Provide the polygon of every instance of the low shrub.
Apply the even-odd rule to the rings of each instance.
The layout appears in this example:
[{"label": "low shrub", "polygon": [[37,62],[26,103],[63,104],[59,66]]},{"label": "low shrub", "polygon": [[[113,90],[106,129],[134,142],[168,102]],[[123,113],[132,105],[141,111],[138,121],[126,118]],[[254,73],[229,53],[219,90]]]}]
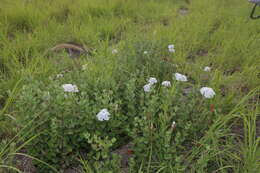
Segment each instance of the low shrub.
[{"label": "low shrub", "polygon": [[[23,88],[20,96],[16,103],[16,112],[21,116],[19,120],[21,124],[25,124],[32,119],[35,119],[33,134],[39,134],[39,137],[33,140],[27,147],[30,154],[60,169],[73,164],[82,153],[86,154],[91,160],[98,161],[111,158],[110,152],[123,145],[130,142],[134,143],[134,152],[136,163],[140,163],[149,156],[150,150],[156,150],[152,155],[152,160],[159,160],[171,164],[176,163],[181,169],[181,156],[190,146],[193,140],[200,137],[212,121],[212,114],[209,110],[205,112],[205,106],[209,107],[207,101],[202,100],[197,88],[190,89],[189,93],[186,93],[182,90],[189,85],[178,81],[172,82],[171,86],[163,86],[158,83],[154,83],[148,93],[143,90],[143,86],[146,82],[144,78],[136,77],[141,75],[132,75],[130,79],[123,82],[97,80],[96,82],[89,83],[87,79],[87,73],[68,72],[64,77],[51,80],[47,83],[31,78]],[[66,81],[72,81],[75,86],[74,90],[64,90],[63,85]],[[107,116],[100,120],[97,116],[102,109],[107,109]],[[46,171],[44,166],[39,166],[39,170]],[[176,158],[171,156],[176,154]]]}]

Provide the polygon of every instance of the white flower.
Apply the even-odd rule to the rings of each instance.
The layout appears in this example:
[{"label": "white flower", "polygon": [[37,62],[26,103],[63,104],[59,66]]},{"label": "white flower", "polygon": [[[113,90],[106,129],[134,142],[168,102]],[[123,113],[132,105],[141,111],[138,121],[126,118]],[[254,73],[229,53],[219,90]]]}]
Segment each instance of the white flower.
[{"label": "white flower", "polygon": [[152,87],[152,84],[149,83],[145,85],[144,84],[143,88],[145,92],[150,92]]},{"label": "white flower", "polygon": [[175,78],[177,81],[181,81],[186,82],[187,81],[187,77],[186,76],[179,73],[175,73]]},{"label": "white flower", "polygon": [[118,50],[117,49],[113,49],[112,52],[112,54],[117,54],[118,52]]},{"label": "white flower", "polygon": [[207,87],[203,87],[200,89],[200,93],[206,98],[213,98],[215,94],[214,90],[211,88]]},{"label": "white flower", "polygon": [[169,81],[164,81],[163,80],[162,85],[166,87],[170,87],[171,86],[171,82]]},{"label": "white flower", "polygon": [[62,86],[65,92],[79,92],[78,87],[76,85],[68,84],[63,84]]},{"label": "white flower", "polygon": [[84,72],[87,68],[88,64],[84,64],[83,66],[82,64],[82,69]]},{"label": "white flower", "polygon": [[63,74],[58,74],[57,73],[56,78],[62,78],[63,76]]},{"label": "white flower", "polygon": [[99,121],[105,121],[103,120],[108,121],[110,118],[110,114],[107,109],[102,109],[96,116]]},{"label": "white flower", "polygon": [[169,52],[170,52],[174,53],[175,51],[174,45],[172,44],[167,46],[169,47],[168,48]]},{"label": "white flower", "polygon": [[150,78],[149,78],[148,82],[150,82],[148,83],[152,85],[156,83],[157,83],[157,79],[153,77],[152,77]]},{"label": "white flower", "polygon": [[168,49],[174,49],[174,45],[172,44],[170,45],[168,45]]},{"label": "white flower", "polygon": [[205,73],[206,72],[212,71],[211,70],[211,68],[207,66],[204,68]]},{"label": "white flower", "polygon": [[148,54],[148,51],[145,51],[142,53],[147,54]]},{"label": "white flower", "polygon": [[174,129],[176,127],[176,123],[177,122],[173,121],[171,127],[172,128]]}]

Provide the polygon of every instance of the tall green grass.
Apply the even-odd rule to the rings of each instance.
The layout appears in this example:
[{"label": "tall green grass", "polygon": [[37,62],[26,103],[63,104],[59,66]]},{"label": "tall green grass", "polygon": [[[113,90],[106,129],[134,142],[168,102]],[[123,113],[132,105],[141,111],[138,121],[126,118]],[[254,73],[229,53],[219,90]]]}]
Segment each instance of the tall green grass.
[{"label": "tall green grass", "polygon": [[[72,70],[80,68],[79,64],[88,63],[93,81],[98,77],[108,80],[111,75],[118,75],[119,70],[129,74],[145,65],[145,71],[148,76],[159,73],[164,74],[159,62],[166,59],[178,65],[177,70],[185,74],[197,85],[210,86],[217,91],[215,106],[218,112],[216,121],[202,139],[193,142],[200,147],[192,147],[190,153],[187,157],[187,170],[191,172],[206,172],[208,165],[215,167],[216,172],[244,172],[253,173],[259,171],[259,136],[256,125],[259,118],[259,99],[259,89],[254,89],[260,86],[259,70],[260,64],[260,53],[259,49],[260,41],[260,21],[248,19],[252,5],[243,0],[198,0],[194,1],[172,0],[86,0],[70,1],[72,0],[41,1],[15,0],[11,1],[0,0],[0,113],[0,140],[12,137],[17,131],[16,118],[20,117],[12,109],[13,103],[17,98],[20,89],[24,83],[24,78],[32,76],[46,82],[49,77],[67,69]],[[69,59],[65,53],[44,53],[57,44],[65,42],[74,42],[85,45],[92,52],[86,57],[82,57],[75,61]],[[243,138],[231,133],[234,126],[233,122],[242,123]],[[164,47],[167,52],[167,45],[173,43],[176,48],[176,53],[172,55],[160,52]],[[144,165],[140,165],[140,172],[150,172],[150,166],[155,166],[149,161],[144,161]],[[119,49],[120,55],[113,58],[109,55],[114,48]],[[148,59],[142,59],[139,53],[147,50],[150,54]],[[178,12],[180,8],[188,8],[188,15],[182,15]],[[201,69],[206,66],[210,66],[214,69],[207,74]],[[163,172],[165,165],[161,163],[155,163],[160,167],[157,172]],[[128,64],[122,69],[116,69],[120,63]],[[100,73],[99,69],[106,65],[106,72]],[[82,161],[88,171],[88,163]],[[161,80],[168,77],[160,75]]]}]

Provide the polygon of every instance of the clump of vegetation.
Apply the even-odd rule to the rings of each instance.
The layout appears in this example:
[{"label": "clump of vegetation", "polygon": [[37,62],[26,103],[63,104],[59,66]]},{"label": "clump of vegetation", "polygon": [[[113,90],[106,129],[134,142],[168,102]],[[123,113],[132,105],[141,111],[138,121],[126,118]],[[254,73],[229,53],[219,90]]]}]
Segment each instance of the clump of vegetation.
[{"label": "clump of vegetation", "polygon": [[[88,76],[91,69],[83,72],[80,71],[67,74],[57,79],[52,79],[47,83],[42,82],[34,79],[28,79],[27,84],[23,88],[15,106],[16,113],[20,115],[18,123],[23,126],[27,124],[31,119],[35,119],[35,128],[31,131],[31,135],[39,133],[39,137],[35,139],[27,145],[30,154],[50,164],[59,168],[71,165],[81,153],[84,153],[90,158],[97,161],[109,158],[110,152],[117,148],[130,142],[133,143],[133,150],[136,154],[136,164],[141,164],[142,159],[148,159],[151,148],[152,147],[160,152],[153,155],[152,161],[166,161],[174,167],[174,170],[185,169],[181,164],[181,155],[185,153],[187,149],[186,144],[200,138],[214,121],[214,113],[209,110],[209,101],[203,100],[197,89],[193,89],[188,93],[183,92],[185,85],[178,82],[174,82],[175,77],[170,79],[173,82],[166,85],[160,85],[156,78],[151,78],[149,82],[156,81],[147,85],[154,85],[148,90],[144,90],[143,86],[146,82],[143,78],[143,74],[133,74],[123,81],[117,81],[111,77],[107,80],[88,81]],[[63,84],[66,80],[77,85],[67,84]],[[107,70],[105,67],[99,71]],[[175,160],[170,156],[175,155]],[[29,130],[33,127],[29,126]]]}]

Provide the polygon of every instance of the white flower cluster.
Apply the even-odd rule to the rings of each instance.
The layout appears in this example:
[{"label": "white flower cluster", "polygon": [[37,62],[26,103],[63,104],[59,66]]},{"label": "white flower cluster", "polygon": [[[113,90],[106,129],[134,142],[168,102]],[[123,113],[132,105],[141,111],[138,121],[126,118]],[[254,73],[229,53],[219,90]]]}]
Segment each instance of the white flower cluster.
[{"label": "white flower cluster", "polygon": [[181,81],[184,82],[188,81],[186,76],[179,73],[175,73],[175,78],[177,81]]},{"label": "white flower cluster", "polygon": [[168,51],[172,53],[176,52],[175,51],[175,48],[173,44],[169,44],[171,45],[168,45]]},{"label": "white flower cluster", "polygon": [[150,92],[153,85],[158,82],[156,78],[152,77],[151,76],[148,80],[148,84],[144,85],[143,89],[144,89],[145,92]]},{"label": "white flower cluster", "polygon": [[163,81],[161,85],[165,87],[171,87],[171,82],[169,81]]},{"label": "white flower cluster", "polygon": [[203,87],[200,89],[200,93],[206,98],[213,98],[215,94],[214,90],[211,88],[207,87]]},{"label": "white flower cluster", "polygon": [[118,52],[118,50],[117,49],[113,49],[112,52],[112,54],[117,54]]},{"label": "white flower cluster", "polygon": [[110,118],[110,114],[107,109],[102,109],[96,116],[99,121],[108,121]]},{"label": "white flower cluster", "polygon": [[59,73],[61,74],[57,74],[56,77],[57,78],[62,78],[63,76],[63,74]]},{"label": "white flower cluster", "polygon": [[156,78],[152,77],[150,77],[148,81],[148,83],[152,85],[158,82]]},{"label": "white flower cluster", "polygon": [[152,85],[149,83],[145,85],[144,84],[143,88],[145,92],[150,92],[151,90]]},{"label": "white flower cluster", "polygon": [[[215,95],[216,94],[212,88],[207,87],[203,87],[200,89],[200,93],[206,98],[213,98]],[[181,81],[184,82],[188,81],[186,76],[179,73],[175,73],[175,78],[177,81]],[[207,67],[205,67],[204,71],[210,71],[210,67],[205,68]]]},{"label": "white flower cluster", "polygon": [[176,123],[177,122],[173,121],[171,127],[172,128],[174,129],[176,127]]},{"label": "white flower cluster", "polygon": [[206,72],[210,72],[211,70],[211,68],[207,66],[205,67],[204,68],[205,73]]},{"label": "white flower cluster", "polygon": [[84,64],[83,66],[82,64],[82,69],[84,72],[87,68],[88,64]]},{"label": "white flower cluster", "polygon": [[76,85],[68,84],[63,84],[62,86],[65,92],[79,92],[78,87]]},{"label": "white flower cluster", "polygon": [[[143,86],[144,91],[146,92],[150,92],[153,85],[157,83],[158,82],[156,78],[152,77],[151,76],[148,80],[148,83],[147,84]],[[169,81],[163,81],[161,84],[162,86],[167,87],[171,87],[171,82]]]}]

